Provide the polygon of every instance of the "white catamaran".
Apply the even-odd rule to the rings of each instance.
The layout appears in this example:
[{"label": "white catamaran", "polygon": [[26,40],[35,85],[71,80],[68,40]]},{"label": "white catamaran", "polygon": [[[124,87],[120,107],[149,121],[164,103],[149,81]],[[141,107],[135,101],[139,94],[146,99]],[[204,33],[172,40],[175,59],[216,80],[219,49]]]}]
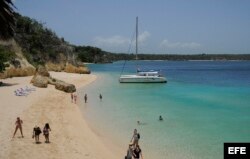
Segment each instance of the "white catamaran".
[{"label": "white catamaran", "polygon": [[[121,75],[119,79],[119,82],[122,83],[166,83],[167,81],[165,77],[161,75],[159,71],[152,70],[146,71],[141,71],[137,69],[137,74],[133,75]],[[137,61],[138,45],[138,17],[136,17],[136,59]]]}]

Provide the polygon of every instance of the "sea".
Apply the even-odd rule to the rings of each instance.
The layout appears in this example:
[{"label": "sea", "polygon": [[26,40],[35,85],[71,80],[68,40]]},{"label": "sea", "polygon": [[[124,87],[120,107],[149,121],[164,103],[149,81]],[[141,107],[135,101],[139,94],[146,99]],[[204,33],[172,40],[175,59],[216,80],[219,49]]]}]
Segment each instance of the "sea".
[{"label": "sea", "polygon": [[[134,129],[137,129],[141,136],[139,142],[143,155],[145,159],[219,159],[223,158],[223,144],[226,142],[250,142],[250,61],[125,61],[114,62],[116,63],[104,64],[89,64],[88,66],[94,74],[98,76],[97,80],[86,87],[82,88],[79,93],[82,100],[80,107],[84,117],[95,132],[106,141],[112,141],[112,145],[121,148],[125,156],[127,148],[133,134]],[[149,84],[134,84],[119,83],[118,80],[121,74],[135,74],[138,67],[142,69],[151,69],[160,70],[167,78],[167,83]],[[88,94],[88,102],[84,104],[83,99],[84,94]],[[158,121],[160,114],[163,118],[163,121]],[[101,101],[99,98],[99,93],[104,97]],[[139,126],[136,121],[140,121]]]}]

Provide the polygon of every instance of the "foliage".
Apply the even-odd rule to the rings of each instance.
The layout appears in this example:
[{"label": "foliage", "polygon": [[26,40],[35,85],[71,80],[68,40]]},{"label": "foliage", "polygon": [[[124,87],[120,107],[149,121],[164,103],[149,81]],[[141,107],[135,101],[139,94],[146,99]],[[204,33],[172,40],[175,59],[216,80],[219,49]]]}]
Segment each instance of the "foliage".
[{"label": "foliage", "polygon": [[[181,60],[179,61],[192,60],[250,60],[250,54],[204,54],[205,53],[201,54],[186,55],[178,54],[138,54],[138,59],[141,60],[170,60],[174,61]],[[122,53],[118,54],[112,53],[106,53],[106,57],[107,59],[112,61],[125,60],[135,60],[135,55],[133,54],[126,54]]]},{"label": "foliage", "polygon": [[15,16],[17,20],[16,22],[15,31],[16,34],[14,38],[17,42],[22,48],[25,55],[29,62],[35,65],[43,64],[48,61],[59,62],[60,60],[58,54],[62,52],[62,53],[67,54],[65,53],[69,50],[68,45],[64,40],[63,38],[59,38],[53,31],[47,28],[41,23],[35,20],[25,16],[22,16],[17,13],[16,12]]},{"label": "foliage", "polygon": [[78,59],[83,62],[100,63],[104,63],[109,62],[107,58],[106,57],[106,52],[105,52],[98,48],[89,46],[75,46],[75,52],[78,56]]},{"label": "foliage", "polygon": [[0,72],[4,71],[5,70],[6,64],[3,64],[8,61],[10,61],[13,57],[14,59],[15,55],[14,52],[11,51],[7,48],[0,45]]},{"label": "foliage", "polygon": [[8,39],[12,37],[13,37],[14,33],[14,29],[15,21],[13,7],[15,7],[11,0],[0,0],[0,32],[0,39]]},{"label": "foliage", "polygon": [[[64,66],[66,61],[73,64],[77,64],[77,61],[87,62],[94,63],[107,63],[115,61],[124,60],[135,60],[135,54],[116,53],[112,53],[104,51],[99,48],[90,46],[78,46],[72,45],[65,41],[63,37],[58,37],[55,32],[48,28],[42,23],[34,19],[15,13],[14,14],[16,21],[14,28],[13,26],[15,32],[14,37],[15,40],[21,47],[24,55],[30,63],[37,67],[40,64],[44,65],[50,63],[59,63]],[[155,54],[138,54],[138,59],[141,60],[250,60],[250,54],[236,54],[232,55],[224,54],[206,54],[191,55]],[[0,48],[0,71],[4,71],[4,62],[10,60],[11,56],[8,55],[13,53],[5,48]],[[0,0],[1,7],[0,8],[0,18],[2,13],[2,3],[4,2],[10,5],[9,6],[13,6],[10,0]],[[1,21],[1,28],[3,23],[7,25],[7,22],[2,23]],[[14,11],[10,7],[11,11]],[[2,36],[1,32],[0,36]]]}]

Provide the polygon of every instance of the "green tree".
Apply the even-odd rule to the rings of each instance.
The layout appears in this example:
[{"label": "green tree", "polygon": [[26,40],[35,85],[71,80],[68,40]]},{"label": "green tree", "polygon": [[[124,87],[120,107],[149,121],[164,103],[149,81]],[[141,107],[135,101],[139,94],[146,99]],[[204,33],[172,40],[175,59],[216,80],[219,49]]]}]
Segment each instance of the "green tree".
[{"label": "green tree", "polygon": [[4,63],[10,60],[15,57],[15,53],[6,48],[2,46],[0,46],[0,72],[3,72],[5,69],[5,65]]},{"label": "green tree", "polygon": [[[0,39],[4,39],[2,40],[8,39],[14,36],[14,27],[15,23],[14,12],[13,7],[15,7],[11,0],[0,0]],[[1,48],[0,49],[0,72],[2,72],[5,68],[4,61],[5,63],[8,59],[8,56],[5,51]]]},{"label": "green tree", "polygon": [[13,8],[15,8],[15,7],[11,0],[0,0],[0,32],[0,39],[8,39],[14,36],[14,29],[15,23],[14,12]]}]

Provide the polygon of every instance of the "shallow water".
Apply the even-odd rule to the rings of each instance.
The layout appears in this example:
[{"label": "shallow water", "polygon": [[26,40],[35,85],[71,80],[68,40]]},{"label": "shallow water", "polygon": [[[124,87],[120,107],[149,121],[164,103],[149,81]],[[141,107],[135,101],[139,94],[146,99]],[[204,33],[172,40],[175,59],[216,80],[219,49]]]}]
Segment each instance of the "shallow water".
[{"label": "shallow water", "polygon": [[[134,128],[138,129],[141,135],[140,143],[143,154],[146,158],[151,158],[164,159],[168,158],[197,159],[208,159],[223,158],[223,142],[250,142],[250,61],[181,61],[177,62],[165,61],[140,61],[136,63],[144,68],[161,69],[163,73],[167,76],[168,84],[120,84],[118,80],[123,66],[123,62],[119,62],[111,64],[93,64],[89,65],[93,73],[98,74],[98,79],[92,84],[80,91],[80,96],[83,100],[83,94],[88,93],[88,103],[81,106],[83,110],[84,115],[98,133],[107,138],[112,138],[117,146],[126,148],[132,136]],[[132,73],[136,69],[136,65],[134,61],[126,62],[125,73]],[[103,100],[99,101],[99,93],[103,94]],[[163,117],[164,121],[158,121],[159,114]],[[138,119],[143,125],[137,125]]]}]

